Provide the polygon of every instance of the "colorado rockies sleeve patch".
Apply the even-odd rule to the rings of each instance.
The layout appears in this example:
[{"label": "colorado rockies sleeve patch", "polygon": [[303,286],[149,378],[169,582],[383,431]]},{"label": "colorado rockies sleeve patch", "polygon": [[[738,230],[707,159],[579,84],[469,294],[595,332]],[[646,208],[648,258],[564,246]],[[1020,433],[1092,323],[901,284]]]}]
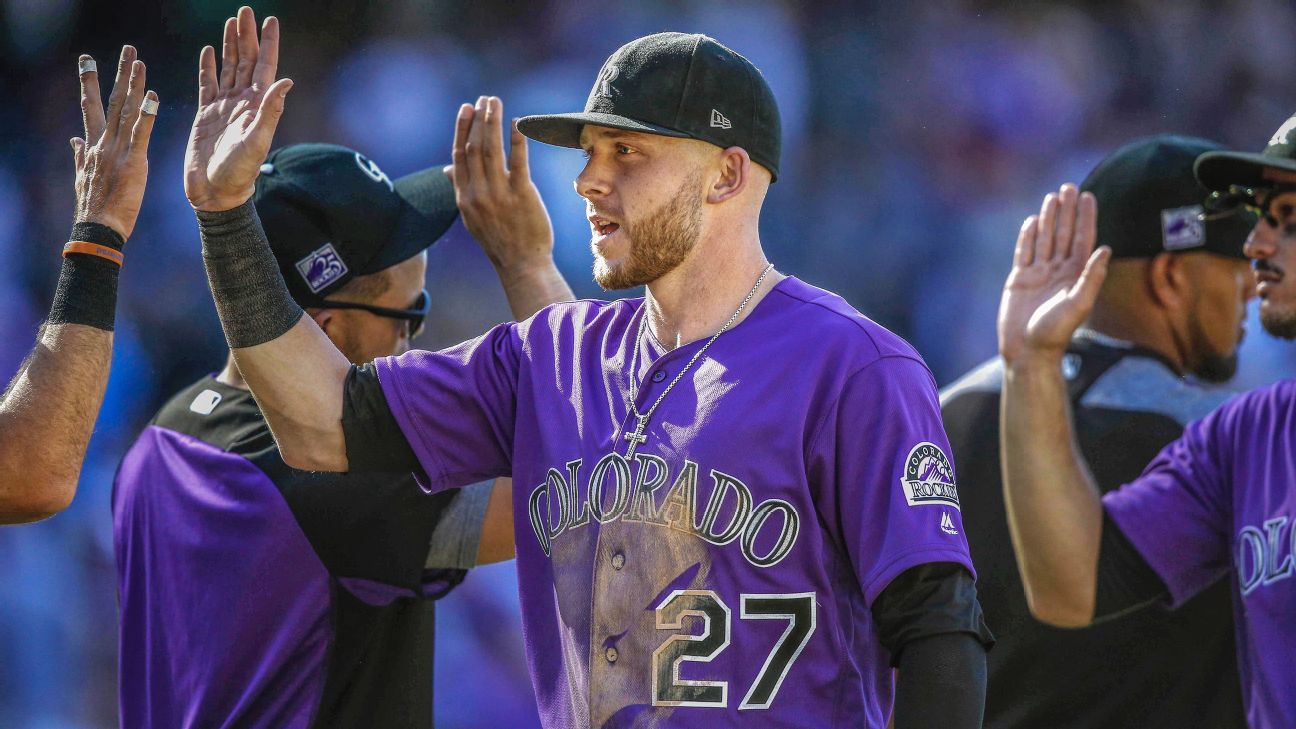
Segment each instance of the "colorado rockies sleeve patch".
[{"label": "colorado rockies sleeve patch", "polygon": [[930,442],[921,442],[913,447],[906,458],[904,472],[901,481],[907,503],[911,506],[926,505],[946,505],[959,509],[960,505],[951,463],[940,447]]}]

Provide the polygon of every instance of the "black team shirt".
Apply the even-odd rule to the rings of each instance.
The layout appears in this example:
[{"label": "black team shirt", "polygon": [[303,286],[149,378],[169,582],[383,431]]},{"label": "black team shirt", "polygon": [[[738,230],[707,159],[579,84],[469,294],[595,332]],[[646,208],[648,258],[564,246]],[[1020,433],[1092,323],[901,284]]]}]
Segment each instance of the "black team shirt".
[{"label": "black team shirt", "polygon": [[[998,358],[976,368],[941,392],[942,411],[958,474],[964,524],[978,575],[978,595],[998,642],[988,656],[986,729],[1139,729],[1203,727],[1245,728],[1237,670],[1229,583],[1223,579],[1173,612],[1152,605],[1080,630],[1051,628],[1035,620],[1029,613],[1010,538],[1003,500],[999,452],[999,423],[1002,365]],[[1179,436],[1187,422],[1204,416],[1232,393],[1182,380],[1156,353],[1083,330],[1071,344],[1063,364],[1081,452],[1103,493],[1134,479],[1164,446]]]}]

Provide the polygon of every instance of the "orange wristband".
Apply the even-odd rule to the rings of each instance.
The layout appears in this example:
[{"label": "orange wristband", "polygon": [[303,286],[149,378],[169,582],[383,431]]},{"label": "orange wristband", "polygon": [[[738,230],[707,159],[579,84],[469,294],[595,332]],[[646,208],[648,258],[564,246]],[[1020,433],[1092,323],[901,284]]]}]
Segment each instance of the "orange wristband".
[{"label": "orange wristband", "polygon": [[89,255],[108,260],[121,267],[124,261],[124,256],[122,252],[107,246],[84,241],[69,241],[63,249],[63,258],[72,253],[77,253]]}]

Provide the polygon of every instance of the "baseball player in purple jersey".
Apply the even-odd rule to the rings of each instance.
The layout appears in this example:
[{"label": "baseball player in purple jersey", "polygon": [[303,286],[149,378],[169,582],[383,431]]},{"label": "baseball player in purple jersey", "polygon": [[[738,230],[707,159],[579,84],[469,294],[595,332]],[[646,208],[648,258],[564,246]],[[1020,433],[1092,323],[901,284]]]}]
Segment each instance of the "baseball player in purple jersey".
[{"label": "baseball player in purple jersey", "polygon": [[[894,712],[896,726],[978,727],[984,694],[984,647],[991,639],[981,618],[933,378],[914,349],[830,293],[772,270],[756,233],[762,200],[779,171],[779,123],[775,98],[749,61],[706,36],[665,33],[635,40],[613,54],[600,72],[583,113],[522,119],[517,127],[535,139],[584,149],[588,160],[575,185],[589,207],[597,281],[607,289],[648,285],[645,298],[560,304],[442,352],[414,352],[353,368],[279,287],[242,287],[248,275],[268,279],[273,262],[246,194],[283,103],[284,80],[270,84],[252,122],[213,129],[211,145],[191,143],[187,190],[199,216],[214,298],[240,368],[266,413],[287,462],[302,469],[363,471],[407,465],[431,492],[511,473],[524,635],[540,714],[546,727],[721,726],[883,727]],[[504,159],[487,137],[455,145],[455,185],[467,189]],[[264,41],[226,50],[227,63],[275,57]],[[200,88],[216,79],[214,53],[204,51]]]},{"label": "baseball player in purple jersey", "polygon": [[[1005,495],[1014,544],[1031,610],[1038,618],[1058,625],[1078,627],[1153,601],[1176,607],[1226,575],[1232,582],[1240,680],[1248,723],[1258,729],[1290,727],[1296,714],[1296,685],[1289,665],[1296,650],[1296,546],[1292,522],[1296,512],[1296,383],[1289,379],[1239,396],[1187,427],[1182,437],[1165,447],[1136,480],[1101,497],[1076,451],[1060,362],[1068,340],[1090,310],[1103,279],[1110,249],[1094,251],[1096,210],[1092,196],[1068,185],[1046,198],[1040,215],[1028,218],[1019,237],[1013,270],[1006,284],[999,316],[1000,347],[1005,361],[1002,431]],[[1285,276],[1296,269],[1296,143],[1289,136],[1296,127],[1296,117],[1282,126],[1261,155],[1210,151],[1196,160],[1196,177],[1214,193],[1200,214],[1203,220],[1230,215],[1243,204],[1262,213],[1244,248],[1254,265],[1262,324],[1272,335],[1296,340],[1296,280]]]}]

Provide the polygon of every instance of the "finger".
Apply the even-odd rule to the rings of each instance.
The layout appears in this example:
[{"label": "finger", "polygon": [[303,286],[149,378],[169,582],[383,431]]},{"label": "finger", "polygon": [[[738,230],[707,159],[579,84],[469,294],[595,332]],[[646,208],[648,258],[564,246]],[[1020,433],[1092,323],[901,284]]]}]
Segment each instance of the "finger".
[{"label": "finger", "polygon": [[285,108],[285,98],[294,83],[291,79],[280,79],[271,86],[263,97],[257,112],[251,124],[252,137],[255,143],[268,153],[275,130]]},{"label": "finger", "polygon": [[73,151],[75,167],[78,173],[84,168],[85,156],[85,143],[83,139],[79,138],[73,138],[69,141]]},{"label": "finger", "polygon": [[105,117],[104,141],[111,142],[116,136],[118,128],[118,121],[128,88],[129,78],[136,56],[136,50],[128,45],[123,47],[113,87],[111,91]]},{"label": "finger", "polygon": [[1058,204],[1057,194],[1049,193],[1045,197],[1040,210],[1033,262],[1042,262],[1047,261],[1051,258],[1053,250]]},{"label": "finger", "polygon": [[511,126],[509,163],[510,174],[510,183],[515,186],[522,185],[530,182],[527,140],[517,127],[517,119],[512,119]]},{"label": "finger", "polygon": [[258,43],[255,16],[250,7],[244,6],[239,9],[237,16],[237,45],[238,57],[236,68],[235,88],[240,89],[247,87],[251,82],[258,58]]},{"label": "finger", "polygon": [[1091,192],[1085,192],[1080,195],[1078,207],[1077,222],[1072,249],[1072,256],[1077,258],[1088,257],[1096,244],[1096,225],[1097,209],[1096,198]]},{"label": "finger", "polygon": [[461,104],[456,120],[452,149],[452,164],[450,168],[450,177],[455,186],[457,198],[470,181],[466,158],[466,145],[474,114],[474,109],[470,104]]},{"label": "finger", "polygon": [[150,90],[145,94],[138,117],[133,126],[131,133],[131,154],[146,155],[148,145],[156,118],[159,104],[156,92]]},{"label": "finger", "polygon": [[1013,265],[1018,268],[1024,268],[1030,266],[1034,260],[1034,251],[1038,226],[1038,216],[1032,215],[1026,218],[1021,227],[1015,248]]},{"label": "finger", "polygon": [[230,90],[234,86],[236,79],[236,69],[239,59],[237,40],[237,18],[228,18],[225,23],[222,44],[222,59],[219,78],[219,90],[224,91]]},{"label": "finger", "polygon": [[1112,251],[1109,247],[1103,246],[1093,253],[1088,259],[1080,276],[1068,294],[1068,298],[1074,301],[1086,318],[1092,308],[1100,291],[1107,272],[1108,264]]},{"label": "finger", "polygon": [[494,183],[503,181],[501,173],[505,170],[504,165],[502,118],[502,101],[497,97],[487,97],[486,102],[486,113],[484,121],[482,157],[484,169],[489,176],[488,181]]},{"label": "finger", "polygon": [[215,55],[215,49],[211,46],[206,46],[200,51],[198,82],[199,104],[206,105],[214,101],[218,88],[217,71]]},{"label": "finger", "polygon": [[1074,232],[1076,228],[1077,203],[1079,194],[1075,184],[1067,183],[1060,188],[1057,225],[1053,258],[1066,259],[1071,253]]},{"label": "finger", "polygon": [[268,16],[263,23],[257,59],[252,76],[252,82],[262,88],[268,87],[274,82],[276,73],[279,54],[279,20],[274,16]]},{"label": "finger", "polygon": [[95,140],[99,139],[103,132],[105,125],[104,111],[102,102],[96,63],[90,55],[81,55],[78,60],[81,91],[80,102],[83,120],[83,126],[86,139]]},{"label": "finger", "polygon": [[126,97],[118,121],[118,132],[119,138],[130,134],[139,116],[145,92],[146,70],[144,62],[136,60],[133,64]]},{"label": "finger", "polygon": [[476,104],[466,146],[466,168],[469,175],[471,185],[476,188],[482,188],[485,184],[485,169],[482,156],[486,123],[486,97],[479,97]]}]

